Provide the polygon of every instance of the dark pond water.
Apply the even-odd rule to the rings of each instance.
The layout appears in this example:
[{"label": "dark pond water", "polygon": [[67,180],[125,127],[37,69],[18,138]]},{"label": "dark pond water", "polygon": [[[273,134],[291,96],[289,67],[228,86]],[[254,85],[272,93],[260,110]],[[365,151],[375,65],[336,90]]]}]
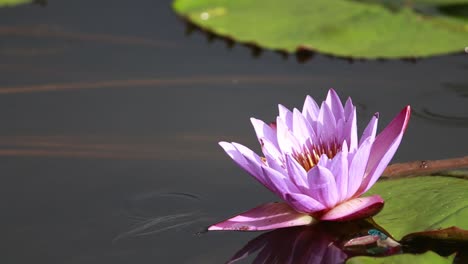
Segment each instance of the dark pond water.
[{"label": "dark pond water", "polygon": [[0,193],[1,263],[219,263],[227,260],[257,233],[210,233],[199,236],[193,235],[209,224],[276,198],[233,163],[216,144],[221,140],[237,141],[251,147],[258,145],[248,118],[252,116],[271,121],[276,115],[276,104],[282,103],[290,107],[301,106],[307,93],[321,101],[332,86],[344,97],[351,96],[359,107],[360,129],[375,112],[381,112],[380,129],[405,105],[411,104],[415,111],[408,130],[394,161],[447,158],[466,155],[468,126],[468,54],[460,54],[417,61],[353,62],[317,55],[302,65],[292,57],[286,60],[273,52],[263,52],[259,58],[252,58],[249,48],[238,46],[228,49],[222,40],[208,41],[200,31],[186,37],[184,23],[170,10],[170,1],[67,0],[50,2],[45,8],[35,5],[0,10],[0,160],[1,176]]}]

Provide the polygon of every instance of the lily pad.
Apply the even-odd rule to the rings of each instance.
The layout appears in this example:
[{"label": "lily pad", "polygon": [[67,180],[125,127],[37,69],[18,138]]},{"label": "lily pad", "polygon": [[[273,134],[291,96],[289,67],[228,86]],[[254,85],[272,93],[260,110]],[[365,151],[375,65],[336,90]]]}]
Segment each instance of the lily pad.
[{"label": "lily pad", "polygon": [[32,0],[0,0],[0,7],[4,7],[13,6],[21,4],[31,3],[34,1]]},{"label": "lily pad", "polygon": [[454,256],[444,257],[440,256],[433,252],[430,251],[421,255],[408,254],[394,255],[381,258],[362,256],[354,257],[349,259],[345,264],[405,264],[409,263],[414,264],[424,264],[428,263],[435,264],[450,264],[453,262]]},{"label": "lily pad", "polygon": [[[439,12],[430,15],[418,12],[410,7],[404,5],[396,11],[379,4],[366,1],[336,0],[291,0],[287,1],[279,0],[175,0],[172,6],[176,12],[198,26],[206,30],[242,43],[257,45],[264,48],[289,52],[294,52],[306,49],[336,56],[373,59],[378,58],[397,58],[424,57],[463,51],[468,42],[468,21]],[[466,3],[466,1],[419,0],[431,4],[441,4]]]},{"label": "lily pad", "polygon": [[[379,224],[392,235],[395,239],[399,240],[404,236],[411,233],[448,228],[454,226],[464,230],[468,230],[468,192],[468,180],[453,177],[433,176],[420,176],[422,177],[404,178],[391,180],[381,181],[374,185],[368,193],[370,195],[379,193],[385,201],[385,205],[382,211],[374,217],[375,222]],[[458,238],[468,240],[468,237],[463,237]]]}]

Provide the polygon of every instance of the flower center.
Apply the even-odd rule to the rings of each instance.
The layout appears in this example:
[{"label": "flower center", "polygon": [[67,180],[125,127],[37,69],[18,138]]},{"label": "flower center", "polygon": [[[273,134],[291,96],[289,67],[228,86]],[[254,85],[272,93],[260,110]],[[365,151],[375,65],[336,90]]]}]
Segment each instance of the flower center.
[{"label": "flower center", "polygon": [[293,153],[293,156],[300,165],[307,171],[308,171],[318,164],[321,156],[325,154],[330,160],[341,150],[341,146],[334,140],[328,143],[318,142],[318,144],[314,144],[309,141],[303,146],[300,152]]}]

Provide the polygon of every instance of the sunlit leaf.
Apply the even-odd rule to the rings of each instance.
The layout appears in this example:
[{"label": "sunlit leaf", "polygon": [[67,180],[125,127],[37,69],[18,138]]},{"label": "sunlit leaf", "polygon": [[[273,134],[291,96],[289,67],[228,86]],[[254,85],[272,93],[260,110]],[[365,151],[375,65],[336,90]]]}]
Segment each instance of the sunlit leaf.
[{"label": "sunlit leaf", "polygon": [[[287,1],[277,0],[235,0],[176,0],[173,6],[176,12],[202,28],[222,36],[236,40],[243,43],[255,44],[263,48],[293,52],[299,49],[307,49],[337,56],[360,58],[383,58],[424,57],[463,51],[468,42],[468,24],[465,20],[446,15],[442,12],[436,12],[432,14],[421,13],[409,6],[403,5],[396,10],[377,4],[366,1],[324,0],[291,0]],[[440,4],[443,0],[435,1],[426,0],[430,3]],[[457,4],[465,1],[444,1]]]},{"label": "sunlit leaf", "polygon": [[407,254],[395,255],[384,257],[372,257],[362,256],[350,258],[345,264],[405,264],[409,263],[414,264],[425,264],[429,263],[434,264],[451,264],[454,258],[453,256],[445,257],[440,256],[433,252],[430,251],[423,254],[417,255],[411,254]]},{"label": "sunlit leaf", "polygon": [[35,0],[0,0],[0,7],[11,6],[13,6],[21,4],[31,3]]},{"label": "sunlit leaf", "polygon": [[385,205],[382,211],[373,219],[386,230],[395,238],[399,240],[404,236],[411,233],[425,231],[441,229],[455,226],[464,230],[468,230],[468,191],[468,180],[451,177],[435,176],[424,176],[418,177],[379,181],[367,194],[380,194],[385,201]]}]

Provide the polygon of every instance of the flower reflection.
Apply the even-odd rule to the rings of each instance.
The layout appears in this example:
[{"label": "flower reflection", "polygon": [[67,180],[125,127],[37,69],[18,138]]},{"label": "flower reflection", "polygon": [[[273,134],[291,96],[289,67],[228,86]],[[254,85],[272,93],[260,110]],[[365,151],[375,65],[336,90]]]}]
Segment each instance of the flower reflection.
[{"label": "flower reflection", "polygon": [[333,237],[317,228],[312,227],[296,227],[285,229],[279,229],[259,236],[249,242],[240,250],[234,255],[228,263],[233,263],[250,255],[258,251],[257,255],[252,263],[343,263],[347,256],[344,252],[334,244]]},{"label": "flower reflection", "polygon": [[359,222],[345,223],[338,225],[326,223],[321,223],[311,226],[301,226],[275,230],[261,235],[251,240],[232,257],[227,263],[234,263],[257,253],[252,263],[328,263],[332,264],[337,263],[344,263],[347,258],[356,255],[386,255],[398,253],[400,249],[400,245],[392,239],[388,237],[382,232],[375,229],[369,222],[363,221]]}]

